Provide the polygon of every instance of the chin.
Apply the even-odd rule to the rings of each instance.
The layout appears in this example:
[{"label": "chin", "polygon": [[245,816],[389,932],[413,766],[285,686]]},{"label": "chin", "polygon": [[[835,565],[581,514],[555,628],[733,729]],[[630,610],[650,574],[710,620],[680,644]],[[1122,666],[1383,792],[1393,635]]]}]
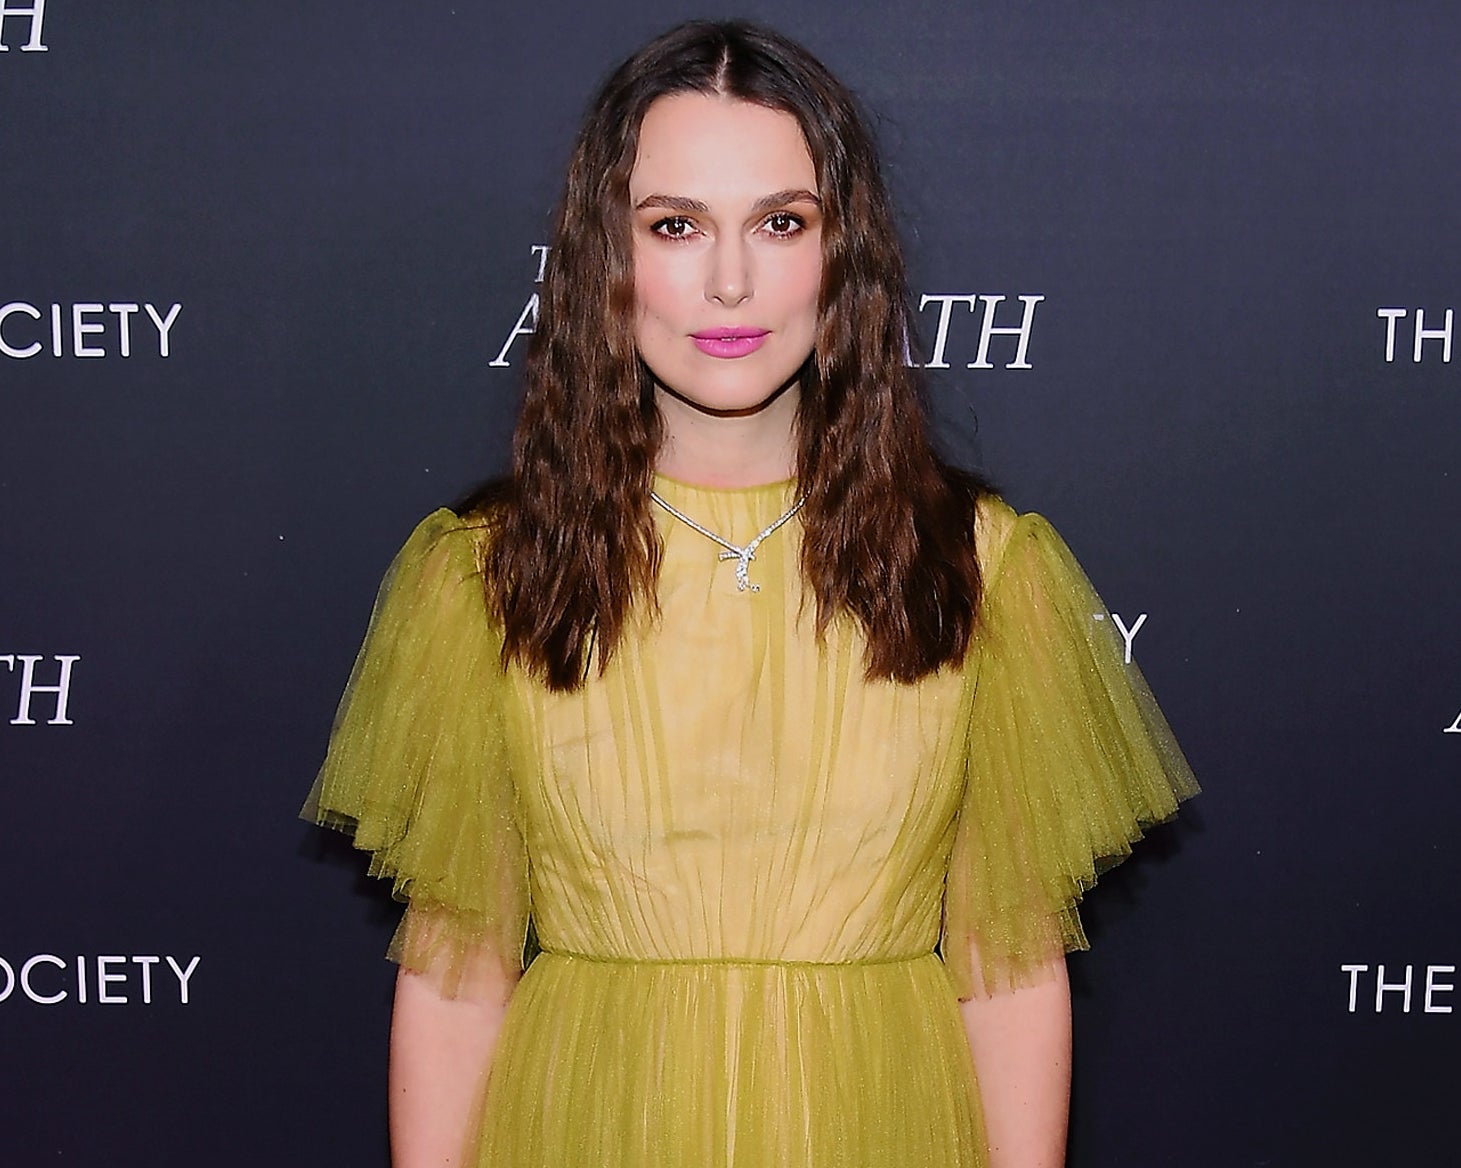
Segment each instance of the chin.
[{"label": "chin", "polygon": [[662,392],[695,409],[709,413],[724,414],[748,414],[757,412],[768,407],[790,389],[796,380],[798,370],[779,380],[766,377],[743,381],[739,384],[714,385],[705,383],[710,379],[700,379],[693,389],[687,388],[692,382],[688,378],[671,380],[656,378],[656,383]]},{"label": "chin", "polygon": [[743,358],[734,361],[705,357],[681,364],[679,368],[664,370],[666,377],[650,366],[650,374],[661,391],[696,409],[711,413],[743,414],[756,412],[769,406],[795,386],[810,357],[790,367],[784,360],[773,363]]}]

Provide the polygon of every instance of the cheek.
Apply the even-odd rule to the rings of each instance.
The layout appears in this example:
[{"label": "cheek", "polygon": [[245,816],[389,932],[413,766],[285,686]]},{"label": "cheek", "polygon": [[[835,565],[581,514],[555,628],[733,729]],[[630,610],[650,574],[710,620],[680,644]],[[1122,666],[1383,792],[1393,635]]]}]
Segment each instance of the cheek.
[{"label": "cheek", "polygon": [[683,264],[674,263],[673,258],[650,250],[637,250],[634,256],[634,283],[636,307],[640,318],[673,316],[676,307],[685,304]]},{"label": "cheek", "polygon": [[822,268],[820,253],[814,252],[808,255],[792,257],[782,271],[779,282],[784,298],[783,302],[787,310],[801,314],[817,315],[820,292]]}]

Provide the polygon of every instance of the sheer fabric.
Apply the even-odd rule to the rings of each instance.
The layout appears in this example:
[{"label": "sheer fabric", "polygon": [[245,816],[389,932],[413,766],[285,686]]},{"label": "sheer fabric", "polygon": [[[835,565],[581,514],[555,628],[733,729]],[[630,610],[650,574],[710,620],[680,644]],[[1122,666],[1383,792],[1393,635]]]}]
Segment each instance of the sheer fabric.
[{"label": "sheer fabric", "polygon": [[[796,521],[758,548],[746,592],[706,537],[661,513],[660,615],[641,617],[604,672],[574,694],[555,694],[499,664],[500,639],[483,604],[478,558],[489,532],[439,510],[414,532],[388,573],[306,815],[349,831],[410,905],[391,955],[455,988],[472,953],[519,963],[529,914],[542,947],[515,990],[487,1080],[468,1163],[506,1167],[752,1165],[981,1168],[986,1158],[976,1079],[957,1000],[1021,982],[1056,952],[1086,946],[1075,905],[1098,871],[1197,788],[1164,722],[1075,562],[1046,522],[985,499],[976,530],[987,582],[984,626],[966,662],[909,686],[863,679],[860,635],[851,621],[836,622],[819,645],[800,586]],[[747,542],[792,504],[794,483],[721,491],[657,478],[656,488],[676,507],[736,544]]]}]

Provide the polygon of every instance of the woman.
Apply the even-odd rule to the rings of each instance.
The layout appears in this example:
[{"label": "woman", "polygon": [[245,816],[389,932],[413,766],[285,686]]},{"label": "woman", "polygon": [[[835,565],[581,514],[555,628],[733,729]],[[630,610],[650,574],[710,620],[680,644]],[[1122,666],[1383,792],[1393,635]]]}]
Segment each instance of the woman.
[{"label": "woman", "polygon": [[[893,1165],[1034,1168],[1064,1161],[1071,1016],[1063,953],[1086,944],[1074,906],[1096,871],[1197,788],[1146,688],[1092,616],[1101,606],[1053,530],[937,461],[928,442],[912,369],[906,281],[875,151],[848,92],[797,44],[744,24],[691,23],[658,38],[622,65],[597,95],[573,152],[546,274],[510,475],[460,514],[441,510],[418,526],[388,574],[306,814],[352,832],[409,906],[392,950],[401,963],[392,1029],[391,1116],[395,1165]],[[542,950],[522,972],[529,918]]]}]

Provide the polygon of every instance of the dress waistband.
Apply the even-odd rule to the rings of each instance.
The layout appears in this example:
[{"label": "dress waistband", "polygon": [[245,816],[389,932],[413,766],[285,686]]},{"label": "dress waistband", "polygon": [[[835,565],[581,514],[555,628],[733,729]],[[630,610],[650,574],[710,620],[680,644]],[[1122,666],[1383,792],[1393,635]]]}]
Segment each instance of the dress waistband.
[{"label": "dress waistband", "polygon": [[931,949],[909,954],[858,958],[841,961],[826,961],[741,957],[644,958],[612,955],[591,954],[561,949],[541,948],[541,954],[603,964],[633,966],[702,966],[781,967],[816,969],[845,969],[867,966],[914,962],[938,955]]}]

